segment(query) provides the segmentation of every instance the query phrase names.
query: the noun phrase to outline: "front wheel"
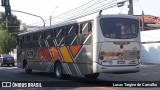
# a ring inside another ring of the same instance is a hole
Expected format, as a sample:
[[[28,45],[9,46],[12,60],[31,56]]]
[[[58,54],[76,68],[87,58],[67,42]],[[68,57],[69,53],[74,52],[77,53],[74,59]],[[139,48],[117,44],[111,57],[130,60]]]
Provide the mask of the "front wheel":
[[[84,75],[86,79],[93,80],[97,79],[99,75],[99,73],[96,73],[92,74],[88,74]]]
[[[32,69],[29,69],[28,67],[28,63],[27,65],[26,63],[24,68],[26,73],[31,74],[32,73]]]
[[[59,61],[58,63],[57,61],[55,69],[55,74],[57,78],[62,79],[63,78],[63,74],[62,65]]]
[[[13,62],[12,64],[13,68],[15,65]]]

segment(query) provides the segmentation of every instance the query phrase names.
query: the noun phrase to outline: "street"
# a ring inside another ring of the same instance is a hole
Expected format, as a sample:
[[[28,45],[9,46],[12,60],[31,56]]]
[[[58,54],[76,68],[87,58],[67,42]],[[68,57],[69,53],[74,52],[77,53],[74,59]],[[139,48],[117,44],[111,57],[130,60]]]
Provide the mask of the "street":
[[[83,90],[103,90],[129,90],[127,89],[134,90],[136,89],[141,90],[151,89],[154,90],[159,90],[159,87],[155,87],[151,88],[152,87],[147,88],[147,87],[140,88],[136,87],[131,87],[133,88],[128,87],[104,86],[97,86],[97,83],[91,83],[94,82],[99,82],[104,81],[107,83],[118,81],[155,81],[160,81],[160,74],[159,76],[160,70],[160,65],[142,65],[141,70],[141,71],[137,73],[133,73],[123,74],[124,73],[115,74],[101,73],[97,81],[93,81],[85,82],[85,78],[83,77],[73,77],[75,76],[68,78],[70,79],[62,79],[62,80],[55,78],[54,74],[50,73],[48,73],[37,71],[33,71],[33,73],[31,74],[26,74],[23,69],[15,67],[0,67],[0,81],[4,81],[2,82],[9,81],[18,81],[22,82],[29,81],[33,82],[36,81],[46,81],[48,82],[53,81],[50,83],[56,84],[52,86],[54,86],[60,83],[65,84],[65,85],[59,88],[57,87],[51,87],[33,88],[21,88],[21,90],[26,89],[32,90],[33,89],[41,90],[48,89],[46,90],[61,89]],[[4,88],[9,90],[12,89],[19,90],[19,88]],[[84,82],[81,82],[82,81]],[[67,86],[68,85],[70,86]]]

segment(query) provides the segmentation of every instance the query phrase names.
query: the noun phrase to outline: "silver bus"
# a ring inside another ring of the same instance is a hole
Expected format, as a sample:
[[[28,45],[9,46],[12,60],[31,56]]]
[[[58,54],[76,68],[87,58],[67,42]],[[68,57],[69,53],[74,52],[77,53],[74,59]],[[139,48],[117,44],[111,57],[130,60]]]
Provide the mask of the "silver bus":
[[[17,55],[18,67],[24,68],[27,73],[31,73],[33,69],[34,70],[40,70],[48,72],[54,72],[57,78],[62,78],[66,75],[72,75],[76,76],[83,75],[87,78],[92,79],[96,79],[100,73],[105,72],[109,73],[124,72],[136,72],[140,71],[140,27],[139,20],[136,16],[124,15],[119,14],[117,15],[107,15],[89,16],[66,22],[57,24],[43,29],[37,30],[31,32],[27,32],[19,34],[17,40],[18,44],[17,45],[17,51],[18,49]]]

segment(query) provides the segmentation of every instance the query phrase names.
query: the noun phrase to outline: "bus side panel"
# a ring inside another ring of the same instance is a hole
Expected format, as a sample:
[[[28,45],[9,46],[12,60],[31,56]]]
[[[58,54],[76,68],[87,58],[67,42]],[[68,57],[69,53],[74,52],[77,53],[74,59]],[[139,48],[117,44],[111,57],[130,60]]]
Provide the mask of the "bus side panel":
[[[80,47],[76,55],[72,53],[74,52],[70,51],[72,50],[71,48],[65,49],[67,50],[66,52],[64,47],[68,48],[66,46],[62,47],[60,55],[63,61],[62,63],[63,69],[64,70],[63,73],[65,74],[69,74],[74,76],[88,74],[93,73],[92,66],[92,44],[88,45],[82,45],[81,48]],[[67,58],[72,59],[70,60],[66,60]]]
[[[17,49],[17,67],[19,68],[23,68],[23,62],[22,53],[22,49]]]
[[[77,57],[76,56],[75,62],[77,63],[78,67],[79,68],[81,73],[84,74],[89,74],[93,73],[92,62],[93,64],[93,44],[89,45],[84,45],[81,50]]]

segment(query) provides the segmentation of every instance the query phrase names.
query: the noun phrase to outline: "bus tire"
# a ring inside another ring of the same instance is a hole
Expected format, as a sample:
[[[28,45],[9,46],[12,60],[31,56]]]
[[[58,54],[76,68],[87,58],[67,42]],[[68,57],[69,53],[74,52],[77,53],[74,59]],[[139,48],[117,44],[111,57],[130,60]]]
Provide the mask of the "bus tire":
[[[99,75],[99,73],[95,73],[91,74],[88,74],[84,75],[86,79],[93,80],[97,79]]]
[[[63,73],[62,64],[59,62],[57,62],[55,68],[55,76],[60,79],[64,78],[63,77]]]
[[[26,63],[24,67],[26,73],[31,74],[32,73],[32,69],[30,69],[28,68],[28,64]]]
[[[12,64],[13,68],[15,65],[13,62]]]

